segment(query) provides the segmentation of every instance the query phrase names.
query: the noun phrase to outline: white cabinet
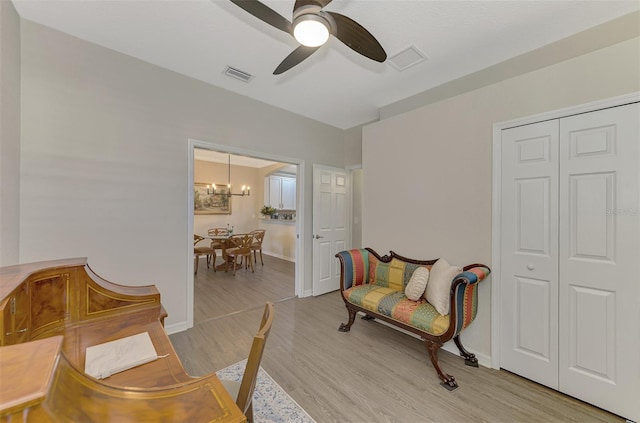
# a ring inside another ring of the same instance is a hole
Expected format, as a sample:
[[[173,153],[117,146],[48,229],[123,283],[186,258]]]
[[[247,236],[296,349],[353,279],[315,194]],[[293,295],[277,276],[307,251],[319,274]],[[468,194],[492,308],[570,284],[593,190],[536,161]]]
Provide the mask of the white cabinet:
[[[296,179],[292,178],[282,178],[281,195],[282,209],[292,210],[296,209]]]
[[[281,181],[281,177],[270,176],[268,179],[268,185],[269,189],[268,194],[268,205],[277,209],[281,209],[281,186],[282,182]]]
[[[296,210],[296,179],[291,177],[279,176],[273,175],[265,178],[265,204],[266,204],[277,209],[292,210]]]

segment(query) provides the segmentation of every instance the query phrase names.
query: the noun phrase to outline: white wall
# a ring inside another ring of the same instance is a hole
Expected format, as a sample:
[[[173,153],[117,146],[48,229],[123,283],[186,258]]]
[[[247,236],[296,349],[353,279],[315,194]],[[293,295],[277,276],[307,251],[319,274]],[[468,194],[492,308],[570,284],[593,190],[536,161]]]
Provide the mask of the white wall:
[[[359,126],[349,129],[344,132],[344,145],[345,167],[362,165],[362,126]]]
[[[640,38],[633,39],[419,108],[366,126],[363,131],[363,244],[383,253],[393,250],[402,255],[420,259],[446,258],[449,262],[462,265],[477,262],[491,264],[492,127],[494,123],[625,94],[640,90]],[[467,347],[488,357],[491,353],[490,312],[491,282],[479,285],[479,312],[476,320],[461,337]]]
[[[20,179],[19,175],[20,169],[20,19],[12,3],[8,1],[0,1],[0,200],[0,266],[11,265],[19,262],[19,234],[20,216],[19,199]]]
[[[267,230],[266,231],[262,246],[263,250],[263,254],[269,255],[290,261],[296,261],[295,243],[296,239],[296,226],[295,222],[284,221],[280,220],[260,219],[258,223],[258,228]]]
[[[363,213],[362,206],[363,173],[362,169],[355,169],[350,172],[351,180],[351,239],[351,248],[360,248],[365,247],[362,243],[362,217]]]
[[[21,24],[22,56],[22,101],[20,262],[86,255],[95,272],[110,280],[127,285],[154,284],[160,289],[163,303],[169,314],[167,325],[177,327],[186,322],[188,266],[192,244],[187,242],[188,138],[304,160],[307,170],[305,190],[312,190],[312,163],[344,167],[343,131],[194,80],[25,20]],[[311,237],[304,241],[305,262],[304,291],[311,290]],[[305,197],[306,214],[304,221],[311,233],[311,194]]]

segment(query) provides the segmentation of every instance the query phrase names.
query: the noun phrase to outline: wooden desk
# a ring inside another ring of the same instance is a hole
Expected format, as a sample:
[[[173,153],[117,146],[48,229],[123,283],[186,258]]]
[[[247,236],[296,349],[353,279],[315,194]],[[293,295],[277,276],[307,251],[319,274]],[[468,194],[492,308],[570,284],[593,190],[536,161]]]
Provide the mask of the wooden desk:
[[[3,381],[0,385],[0,409],[3,415],[10,415],[21,411],[27,407],[37,406],[43,402],[48,391],[57,363],[58,356],[62,342],[62,337],[52,337],[44,340],[14,345],[0,348],[0,371]]]
[[[86,264],[86,259],[80,258],[6,267],[0,268],[0,351],[0,371],[3,377],[0,392],[0,421],[10,421],[12,417],[35,421],[132,421],[245,422],[245,417],[214,374],[195,379],[186,373],[163,327],[166,314],[160,303],[160,295],[154,286],[130,287],[113,284],[97,276]],[[167,356],[100,381],[83,374],[86,347],[147,331],[159,356]],[[38,363],[45,373],[31,386],[23,386],[24,377],[15,377],[17,356],[23,363]],[[18,385],[30,392],[11,390],[11,395],[4,387]]]

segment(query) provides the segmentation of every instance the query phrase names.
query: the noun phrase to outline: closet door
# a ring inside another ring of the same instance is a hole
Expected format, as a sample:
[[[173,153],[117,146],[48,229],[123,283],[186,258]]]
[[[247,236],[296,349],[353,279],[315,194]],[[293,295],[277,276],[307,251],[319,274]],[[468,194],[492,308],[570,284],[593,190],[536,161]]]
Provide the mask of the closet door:
[[[557,120],[509,129],[502,132],[502,150],[501,259],[501,344],[500,359],[501,367],[552,388],[558,389],[558,171],[558,144],[559,124]]]
[[[638,269],[640,262],[640,174],[639,170],[640,108],[638,104],[632,104],[560,119],[560,218],[559,259],[560,263],[559,356],[559,379],[561,391],[635,421],[640,421],[640,280]]]

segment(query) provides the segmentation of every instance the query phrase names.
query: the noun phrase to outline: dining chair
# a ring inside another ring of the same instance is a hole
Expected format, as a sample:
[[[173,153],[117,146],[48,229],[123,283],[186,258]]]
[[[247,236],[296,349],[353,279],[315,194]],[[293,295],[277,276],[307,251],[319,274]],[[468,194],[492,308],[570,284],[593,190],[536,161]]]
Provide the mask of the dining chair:
[[[208,230],[208,235],[211,236],[228,236],[229,232],[227,228],[211,228],[209,229]],[[210,244],[210,247],[216,250],[223,250],[224,246],[223,245],[224,240],[219,240],[213,239]],[[215,266],[215,259],[214,261],[214,268]]]
[[[232,235],[227,239],[228,244],[225,252],[228,259],[225,271],[227,271],[229,263],[233,262],[233,275],[235,275],[239,257],[243,259],[245,266],[245,270],[249,265],[253,273],[254,271],[253,261],[251,259],[251,245],[254,237],[250,234],[238,234],[236,235]]]
[[[254,239],[251,245],[251,249],[254,254],[254,261],[257,265],[257,252],[260,251],[261,260],[261,264],[264,265],[262,251],[262,244],[266,231],[265,229],[257,229],[259,230],[254,230],[249,233],[253,235]]]
[[[216,252],[214,248],[204,246],[198,247],[195,245],[206,238],[194,234],[194,274],[197,274],[199,261],[199,258],[204,255],[206,258],[207,268],[209,268],[210,263],[213,262],[214,273],[216,270],[215,266]]]
[[[272,324],[274,316],[274,308],[273,303],[267,301],[263,314],[259,330],[253,339],[253,341],[241,382],[226,380],[222,379],[221,382],[225,388],[236,401],[237,406],[241,409],[249,423],[254,423],[252,399],[256,383],[258,373],[265,346]]]

